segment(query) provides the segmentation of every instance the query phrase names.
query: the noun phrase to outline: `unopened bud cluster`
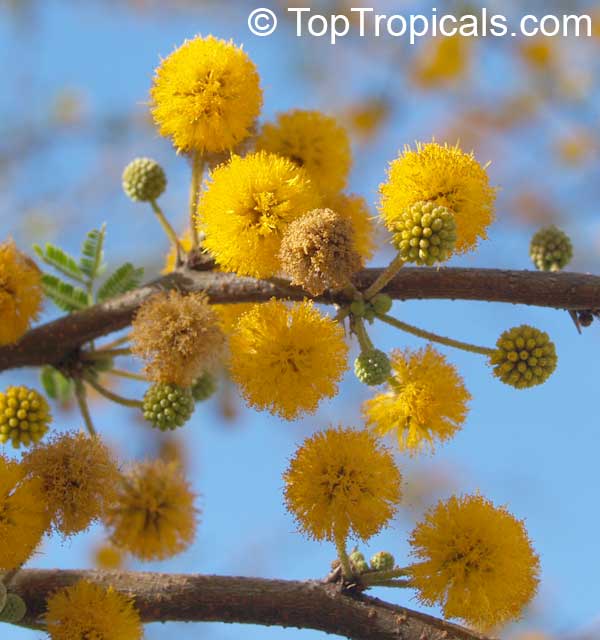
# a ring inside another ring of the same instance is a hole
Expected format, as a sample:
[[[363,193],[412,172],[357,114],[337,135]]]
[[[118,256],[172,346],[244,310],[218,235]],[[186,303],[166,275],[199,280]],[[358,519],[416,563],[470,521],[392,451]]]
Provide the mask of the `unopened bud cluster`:
[[[143,414],[145,419],[161,431],[173,430],[184,425],[189,419],[193,413],[195,405],[191,390],[171,384],[157,383],[150,387],[144,396],[143,403]]]
[[[130,199],[134,201],[148,202],[155,201],[165,191],[167,183],[167,179],[164,171],[160,165],[154,160],[147,158],[136,158],[124,170],[122,178],[122,182],[123,190]]]
[[[354,363],[354,372],[358,379],[364,384],[370,386],[376,386],[384,383],[389,377],[391,373],[391,365],[388,357],[383,351],[376,349],[370,349],[362,352],[356,359]]]
[[[51,419],[50,408],[45,398],[35,390],[22,386],[9,386],[0,396],[0,442],[5,443],[10,440],[14,447],[19,449],[21,445],[27,446],[39,442],[48,430]]]
[[[533,236],[530,246],[530,256],[533,263],[537,269],[544,271],[558,271],[562,269],[569,263],[573,256],[573,247],[570,238],[562,231],[553,225],[540,230]]]

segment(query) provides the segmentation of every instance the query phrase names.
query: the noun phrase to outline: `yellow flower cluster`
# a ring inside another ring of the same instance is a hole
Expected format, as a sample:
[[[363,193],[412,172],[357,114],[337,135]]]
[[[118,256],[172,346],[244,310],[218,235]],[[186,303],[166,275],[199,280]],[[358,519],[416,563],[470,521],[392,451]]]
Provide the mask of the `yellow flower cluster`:
[[[138,464],[121,477],[116,499],[111,505],[105,517],[105,523],[111,532],[111,541],[117,548],[125,550],[141,560],[162,560],[173,556],[185,550],[193,541],[195,535],[197,511],[194,507],[194,496],[178,465],[165,463],[161,459]]]
[[[393,352],[391,359],[392,373],[387,390],[366,401],[363,406],[363,412],[368,426],[373,428],[378,435],[394,434],[397,438],[400,449],[414,453],[425,447],[433,449],[435,440],[442,442],[452,437],[461,427],[466,417],[470,395],[455,367],[447,362],[443,355],[431,346],[415,352],[409,350]]]
[[[373,536],[392,519],[401,498],[401,475],[390,452],[365,430],[356,430],[339,427],[320,432],[307,439],[297,452],[285,474],[285,496],[287,507],[295,516],[302,530],[315,539],[335,541],[345,539],[350,533],[364,541]]]
[[[455,215],[457,236],[456,251],[461,254],[475,247],[478,239],[486,237],[486,229],[492,223],[494,216],[495,191],[489,184],[486,168],[481,166],[472,154],[465,153],[457,146],[440,145],[434,142],[424,144],[418,143],[415,151],[407,146],[399,157],[391,163],[388,174],[388,181],[381,186],[380,212],[386,225],[393,233],[400,217],[413,205],[421,201],[430,201],[447,208]]]
[[[326,397],[333,397],[337,391],[337,385],[347,366],[348,348],[345,341],[343,328],[334,320],[321,314],[309,301],[287,306],[283,301],[273,300],[255,306],[241,317],[230,339],[231,359],[230,367],[233,380],[239,384],[245,397],[250,404],[260,409],[266,409],[288,420],[296,419],[304,413],[313,413],[322,399]]]
[[[37,478],[28,477],[24,466],[0,455],[0,541],[0,571],[7,571],[17,568],[29,558],[37,547],[50,524],[50,519],[47,511],[42,481]]]
[[[507,621],[519,618],[524,608],[534,598],[538,583],[539,561],[531,546],[523,522],[516,519],[504,507],[497,507],[479,495],[452,498],[446,502],[441,502],[428,513],[423,522],[417,525],[410,539],[413,554],[419,560],[410,567],[411,581],[419,593],[419,599],[428,606],[440,605],[446,617],[462,619],[469,624],[487,630]]]
[[[218,152],[234,148],[239,143],[249,136],[262,105],[262,94],[255,66],[244,51],[230,43],[210,36],[206,38],[197,37],[188,41],[166,58],[157,69],[151,92],[153,118],[161,134],[171,138],[178,151]]]
[[[41,309],[42,299],[41,273],[33,261],[17,249],[14,241],[8,241],[0,244],[0,346],[14,343],[22,337],[29,327],[32,321],[36,320]]]
[[[48,430],[52,418],[49,405],[44,397],[36,391],[23,386],[10,386],[4,392],[0,392],[0,442],[5,443],[10,440],[14,448],[20,448],[21,444],[28,446],[41,440]]]
[[[51,640],[80,640],[84,638],[92,640],[140,640],[143,635],[143,628],[137,611],[131,598],[118,592],[111,587],[105,588],[87,581],[83,580],[59,590],[48,597],[45,620]]]

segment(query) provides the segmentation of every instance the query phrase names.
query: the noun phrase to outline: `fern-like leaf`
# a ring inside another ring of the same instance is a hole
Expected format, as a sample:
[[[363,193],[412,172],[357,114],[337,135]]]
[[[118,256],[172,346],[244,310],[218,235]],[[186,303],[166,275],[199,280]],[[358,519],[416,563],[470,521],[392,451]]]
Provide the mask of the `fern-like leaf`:
[[[34,244],[33,248],[35,252],[43,262],[51,266],[64,275],[80,283],[85,284],[85,276],[77,263],[76,259],[56,245],[46,243],[44,250],[40,245]]]
[[[82,247],[82,256],[79,263],[79,267],[88,278],[92,281],[105,269],[104,260],[104,242],[106,230],[106,224],[99,229],[94,229],[87,234]]]
[[[143,268],[135,268],[131,263],[127,262],[117,269],[104,283],[99,290],[97,297],[99,302],[101,302],[134,289],[141,283],[144,272]]]
[[[70,312],[82,309],[88,306],[88,297],[85,291],[80,288],[61,280],[56,276],[49,274],[42,274],[42,283],[45,294],[60,308],[65,311]]]

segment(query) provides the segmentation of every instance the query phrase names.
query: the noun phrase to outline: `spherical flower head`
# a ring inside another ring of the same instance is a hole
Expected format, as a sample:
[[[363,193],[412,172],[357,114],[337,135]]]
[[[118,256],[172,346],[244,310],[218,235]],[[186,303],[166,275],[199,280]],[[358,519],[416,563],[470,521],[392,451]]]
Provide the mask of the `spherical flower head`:
[[[497,507],[479,495],[453,497],[445,502],[441,502],[427,513],[424,519],[413,531],[410,540],[412,555],[419,560],[410,567],[411,583],[418,591],[420,601],[427,606],[441,605],[445,617],[460,619],[477,628],[488,630],[500,624],[519,618],[524,608],[534,597],[538,584],[539,560],[532,548],[523,522],[518,520],[503,507]]]
[[[124,555],[122,551],[109,543],[104,543],[95,549],[93,555],[95,567],[104,570],[117,570],[122,568],[124,564]]]
[[[41,309],[43,296],[41,280],[41,273],[33,261],[24,254],[18,251],[13,241],[8,241],[0,244],[0,346],[13,343],[20,339],[30,327],[31,322],[36,320]]]
[[[0,455],[0,512],[2,516],[0,520],[0,571],[9,571],[18,567],[30,557],[41,540],[50,523],[45,501],[41,479],[26,477],[26,471],[23,466]]]
[[[0,392],[0,442],[5,443],[10,440],[13,447],[18,449],[22,445],[27,446],[39,442],[48,430],[52,418],[49,405],[44,397],[35,390],[24,386],[10,386],[4,392]]]
[[[262,94],[258,72],[254,64],[243,50],[232,43],[209,36],[188,40],[164,60],[156,71],[151,92],[152,115],[161,135],[170,137],[179,152],[197,151],[201,153],[221,152],[232,148],[249,136],[262,107]]]
[[[556,368],[558,360],[554,343],[550,339],[547,333],[527,325],[522,325],[506,331],[501,335],[496,344],[497,348],[490,358],[490,363],[493,367],[493,374],[505,383],[518,389],[529,388],[541,384],[547,380]]]
[[[445,357],[430,346],[417,351],[405,350],[392,352],[391,359],[392,371],[387,390],[366,401],[363,406],[363,413],[367,424],[380,436],[392,433],[397,437],[399,448],[413,455],[426,447],[433,451],[435,441],[443,442],[451,438],[461,427],[467,415],[467,404],[471,397],[455,367],[446,361]]]
[[[559,271],[565,267],[571,260],[573,256],[573,247],[570,238],[562,231],[553,225],[539,230],[532,238],[530,246],[530,256],[532,261],[536,268],[542,271]]]
[[[317,111],[294,110],[279,115],[275,123],[266,123],[256,141],[256,148],[289,158],[296,164],[305,168],[321,193],[338,193],[345,188],[352,163],[350,140],[346,131],[335,119]]]
[[[131,598],[116,591],[111,587],[107,588],[82,580],[74,584],[56,591],[48,598],[45,619],[51,640],[78,640],[84,638],[108,640],[140,640],[143,635],[143,627],[138,613]]]
[[[222,356],[225,344],[225,338],[216,314],[209,304],[207,296],[202,293],[194,293],[186,295],[176,291],[157,293],[141,306],[132,323],[132,352],[146,362],[145,373],[152,381],[188,387],[206,370],[215,366]]]
[[[395,560],[394,556],[390,553],[386,551],[380,551],[373,555],[370,562],[372,569],[376,571],[389,571],[394,569],[395,564]]]
[[[195,402],[203,402],[210,398],[215,392],[217,388],[217,383],[215,377],[210,373],[206,372],[196,380],[191,388],[192,395]]]
[[[64,536],[74,535],[85,530],[95,521],[100,519],[115,496],[119,473],[113,454],[99,438],[81,433],[68,433],[54,438],[45,445],[35,447],[23,457],[23,466],[30,476],[41,480],[46,503],[55,529]]]
[[[143,416],[153,427],[165,431],[176,429],[185,425],[194,412],[195,404],[191,389],[165,383],[156,383],[147,390],[143,399]]]
[[[375,386],[383,384],[389,377],[391,373],[391,364],[389,358],[383,351],[376,349],[370,349],[360,353],[354,363],[354,372],[358,379],[364,384],[370,386]]]
[[[316,209],[307,213],[290,224],[282,240],[280,254],[282,268],[291,278],[293,284],[301,286],[313,295],[321,295],[325,290],[341,288],[347,285],[352,277],[362,266],[361,258],[356,250],[354,240],[354,232],[351,222],[329,209]]]
[[[326,397],[332,398],[337,392],[337,386],[347,366],[348,347],[345,341],[343,328],[331,318],[323,315],[308,301],[288,306],[283,301],[272,300],[267,303],[256,305],[239,319],[236,329],[230,339],[231,360],[230,367],[233,380],[240,385],[243,394],[249,404],[259,409],[266,409],[288,420],[296,419],[304,413],[314,413],[320,401]]]
[[[355,247],[364,262],[372,258],[376,247],[375,238],[375,220],[364,197],[354,194],[346,195],[348,194],[338,193],[340,194],[328,195],[324,198],[324,206],[334,211],[351,222],[354,230]]]
[[[27,606],[24,600],[18,595],[14,593],[7,594],[4,606],[0,612],[0,622],[17,623],[23,619],[27,611]]]
[[[160,165],[155,161],[149,158],[136,158],[125,167],[122,177],[122,185],[125,193],[132,201],[148,202],[155,201],[165,191],[167,183],[167,179],[164,171]]]
[[[486,229],[492,223],[494,216],[495,189],[490,187],[486,167],[482,167],[472,153],[466,154],[457,146],[440,145],[433,142],[423,144],[419,143],[414,151],[408,145],[402,154],[391,163],[388,173],[388,181],[380,187],[381,194],[380,211],[386,225],[392,233],[396,231],[395,225],[409,208],[421,201],[432,201],[435,205],[445,207],[454,213],[457,233],[456,252],[462,253],[473,249],[480,238],[486,238]]]
[[[305,170],[286,158],[260,151],[243,157],[233,156],[228,163],[214,169],[199,204],[197,219],[198,228],[205,234],[204,247],[211,252],[223,270],[259,278],[270,278],[280,271],[279,251],[282,237],[290,223],[307,212],[318,207],[321,199]]]
[[[285,485],[285,499],[288,510],[293,514],[303,532],[317,540],[328,540],[345,539],[349,534],[365,541],[380,531],[394,515],[401,498],[401,475],[389,450],[367,431],[338,427],[319,432],[307,439],[297,451],[284,475]]]
[[[104,521],[111,532],[111,542],[119,548],[127,551],[137,558],[144,561],[161,560],[172,557],[188,548],[194,540],[196,529],[196,510],[194,506],[194,495],[177,464],[156,460],[137,464],[121,478],[117,498],[108,511]]]
[[[446,207],[437,205],[431,201],[422,201],[411,206],[395,223],[395,231],[392,241],[398,252],[405,262],[412,262],[418,265],[425,265],[430,266],[447,261],[451,256],[456,246],[456,224],[454,214]]]

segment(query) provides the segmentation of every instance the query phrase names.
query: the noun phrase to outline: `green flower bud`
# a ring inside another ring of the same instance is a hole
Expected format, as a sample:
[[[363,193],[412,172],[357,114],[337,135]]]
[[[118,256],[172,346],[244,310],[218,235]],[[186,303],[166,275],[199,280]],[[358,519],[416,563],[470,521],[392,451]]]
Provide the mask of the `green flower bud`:
[[[373,555],[371,559],[371,569],[378,571],[388,571],[393,569],[395,565],[395,560],[394,556],[390,553],[385,551],[381,551]]]
[[[494,369],[494,375],[506,383],[518,389],[528,388],[541,384],[547,380],[554,371],[557,365],[557,357],[555,346],[546,333],[527,325],[522,325],[504,332],[497,341],[497,348],[490,358],[490,363]]]
[[[571,260],[573,256],[573,247],[570,238],[562,231],[553,225],[540,230],[533,236],[530,246],[530,256],[537,269],[544,271],[558,271],[564,268]]]
[[[0,614],[0,622],[17,623],[23,619],[26,613],[27,609],[26,605],[22,598],[16,594],[10,592],[7,596],[5,604]]]
[[[389,377],[391,373],[391,365],[388,357],[384,352],[377,349],[372,349],[367,351],[363,351],[356,359],[354,363],[354,370],[357,377],[362,383],[371,386],[376,386],[384,383]]]
[[[213,375],[207,372],[206,372],[195,381],[191,388],[192,396],[196,402],[201,402],[206,400],[212,396],[216,390],[216,381]]]
[[[364,300],[360,299],[361,300],[356,300],[352,302],[350,306],[350,310],[353,315],[357,317],[363,317],[366,309],[366,305]]]
[[[391,310],[393,302],[391,297],[385,294],[380,293],[374,296],[371,301],[371,305],[376,313],[381,314],[387,314]]]
[[[436,205],[435,203],[422,201],[415,204],[408,209],[396,224],[392,242],[405,262],[410,262],[420,265],[432,266],[437,263],[442,263],[450,258],[455,248],[457,236],[455,218],[453,212],[445,207]]]
[[[166,176],[161,166],[154,160],[147,158],[136,158],[125,169],[122,176],[122,184],[124,191],[129,198],[134,201],[138,201],[147,202],[156,200],[165,190],[167,182]]]
[[[353,569],[356,574],[360,574],[363,573],[369,569],[368,563],[367,563],[363,554],[358,551],[354,551],[349,555],[350,562]]]
[[[173,430],[184,425],[189,419],[193,413],[195,405],[191,390],[171,384],[157,383],[150,387],[144,396],[143,403],[143,414],[145,419],[161,431]]]

